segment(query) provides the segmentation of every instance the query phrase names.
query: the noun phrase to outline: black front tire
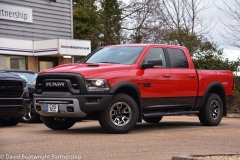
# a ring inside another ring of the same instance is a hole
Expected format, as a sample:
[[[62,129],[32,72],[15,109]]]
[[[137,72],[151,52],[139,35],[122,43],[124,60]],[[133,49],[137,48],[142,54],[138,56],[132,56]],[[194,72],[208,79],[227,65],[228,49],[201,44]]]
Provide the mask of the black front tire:
[[[162,117],[163,116],[159,117],[143,117],[143,120],[148,123],[159,123],[157,122],[161,121]]]
[[[53,117],[41,116],[41,119],[44,124],[49,128],[55,130],[66,130],[71,127],[76,123],[76,119],[70,118],[63,118],[57,117],[59,118]]]
[[[99,122],[103,129],[105,129],[107,132],[115,134],[119,134],[126,133],[130,131],[136,126],[139,116],[139,110],[137,105],[133,98],[128,95],[120,93],[115,95],[114,96],[111,101],[107,108],[100,113],[99,118]]]
[[[207,98],[202,109],[201,110],[199,115],[198,116],[200,121],[202,125],[209,126],[217,126],[221,121],[223,114],[223,104],[221,99],[218,95],[214,93],[210,93]]]
[[[21,118],[3,118],[5,119],[1,119],[0,122],[2,126],[14,126],[18,124],[20,122]]]

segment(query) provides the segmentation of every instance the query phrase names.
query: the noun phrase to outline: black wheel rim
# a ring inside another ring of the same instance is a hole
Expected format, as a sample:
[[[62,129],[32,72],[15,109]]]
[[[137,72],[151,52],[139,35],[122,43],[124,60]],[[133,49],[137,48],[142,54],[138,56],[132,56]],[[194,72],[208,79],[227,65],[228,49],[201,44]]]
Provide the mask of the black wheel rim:
[[[116,103],[111,107],[110,112],[110,118],[113,124],[115,124],[117,126],[124,126],[130,122],[132,116],[132,112],[130,106],[127,104],[123,102],[118,102]]]
[[[219,117],[220,107],[219,102],[217,100],[213,100],[210,105],[210,114],[211,118],[216,119]]]

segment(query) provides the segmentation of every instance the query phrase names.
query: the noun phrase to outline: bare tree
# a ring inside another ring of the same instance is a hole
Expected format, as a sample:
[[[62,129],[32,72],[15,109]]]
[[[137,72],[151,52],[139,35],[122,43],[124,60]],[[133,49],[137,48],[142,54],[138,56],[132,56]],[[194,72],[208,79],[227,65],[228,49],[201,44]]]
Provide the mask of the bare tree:
[[[222,21],[222,22],[226,27],[225,32],[226,30],[226,35],[223,35],[222,33],[223,38],[227,44],[235,47],[240,48],[240,0],[233,0],[233,4],[229,4],[228,1],[223,0],[224,6],[226,7],[222,7],[218,6],[218,7],[230,20],[226,22]]]
[[[207,0],[132,0],[128,3],[122,2],[123,17],[123,24],[122,29],[126,37],[128,37],[127,42],[138,43],[166,43],[182,45],[188,45],[186,42],[186,36],[182,36],[187,34],[189,37],[187,39],[188,43],[192,43],[191,36],[188,35],[192,35],[199,37],[207,35],[213,27],[209,22],[205,23],[207,21],[201,17],[201,13],[210,7],[211,2]]]
[[[192,54],[198,49],[201,41],[205,39],[210,32],[213,27],[212,24],[202,17],[201,13],[207,9],[211,6],[211,1],[201,0],[162,0],[162,4],[158,10],[158,14],[160,19],[165,22],[164,33],[164,39],[166,43],[186,46]]]
[[[148,43],[154,41],[154,37],[152,36],[154,32],[154,29],[156,32],[156,25],[159,21],[156,16],[156,10],[158,5],[160,5],[160,1],[158,0],[132,0],[128,3],[122,2],[123,18],[122,16],[123,24],[122,29],[125,34],[125,40],[126,42],[135,43]]]

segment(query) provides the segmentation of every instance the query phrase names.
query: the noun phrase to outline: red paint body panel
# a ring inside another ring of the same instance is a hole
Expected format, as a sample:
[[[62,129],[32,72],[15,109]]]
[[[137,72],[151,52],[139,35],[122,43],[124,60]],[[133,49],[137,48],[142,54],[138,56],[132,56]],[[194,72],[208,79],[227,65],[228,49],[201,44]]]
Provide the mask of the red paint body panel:
[[[172,78],[173,92],[172,97],[179,97],[180,94],[181,96],[182,97],[197,97],[198,87],[198,77],[195,69],[191,69],[185,68],[187,69],[171,69],[172,74]]]
[[[124,72],[129,72],[129,71],[131,67],[130,65],[112,64],[110,64],[102,63],[95,66],[90,66],[91,64],[86,63],[82,64],[80,63],[76,63],[74,64],[67,64],[58,66],[54,68],[43,71],[42,73],[49,72],[66,72],[77,73],[81,74],[86,78],[93,78],[102,74],[119,73],[124,74]],[[103,76],[102,78],[104,78]]]
[[[219,82],[223,85],[225,89],[226,95],[230,95],[233,94],[233,81],[234,77],[231,71],[221,70],[197,70],[197,72],[199,76],[199,96],[202,96],[204,93],[206,89],[211,82]]]
[[[143,87],[141,91],[142,98],[168,97],[172,97],[172,88],[171,77],[171,73],[170,69],[152,68],[148,68],[150,69],[145,69],[145,70],[142,76],[143,80],[142,78]],[[151,84],[151,87],[144,87],[144,84]]]
[[[127,81],[132,82],[137,85],[139,89],[141,94],[141,98],[166,97],[192,97],[203,96],[206,90],[210,83],[215,82],[220,82],[224,87],[226,95],[233,95],[233,75],[231,71],[221,70],[195,70],[192,60],[188,51],[185,47],[168,45],[162,44],[125,44],[117,46],[143,46],[145,47],[135,63],[131,65],[113,64],[99,63],[95,66],[89,66],[88,67],[89,63],[77,64],[69,64],[58,66],[54,68],[46,70],[40,73],[41,74],[47,72],[66,72],[77,73],[82,74],[84,78],[103,78],[107,80],[112,87],[121,82]],[[175,48],[180,49],[184,52],[188,62],[189,68],[182,69],[166,68],[156,68],[140,69],[143,60],[149,49],[154,47],[169,48]],[[152,86],[148,86],[149,83]]]

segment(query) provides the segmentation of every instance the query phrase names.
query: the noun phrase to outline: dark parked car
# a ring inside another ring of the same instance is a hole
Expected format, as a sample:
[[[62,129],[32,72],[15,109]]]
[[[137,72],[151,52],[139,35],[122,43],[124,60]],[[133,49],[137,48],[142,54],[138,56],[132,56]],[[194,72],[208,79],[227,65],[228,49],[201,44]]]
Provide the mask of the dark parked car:
[[[33,94],[35,91],[35,80],[38,74],[39,73],[31,71],[25,70],[5,70],[5,71],[18,75],[23,79],[26,81],[27,81],[29,94],[29,100],[26,104],[28,109],[27,114],[23,117],[22,118],[22,122],[30,123],[39,122],[40,122],[40,117],[38,113],[36,113],[32,102],[33,102]]]
[[[20,121],[22,117],[26,115],[27,109],[26,102],[29,101],[29,95],[27,87],[27,82],[21,78],[20,77],[20,76],[9,73],[8,72],[0,71],[0,122],[1,126],[13,126],[17,125]]]

